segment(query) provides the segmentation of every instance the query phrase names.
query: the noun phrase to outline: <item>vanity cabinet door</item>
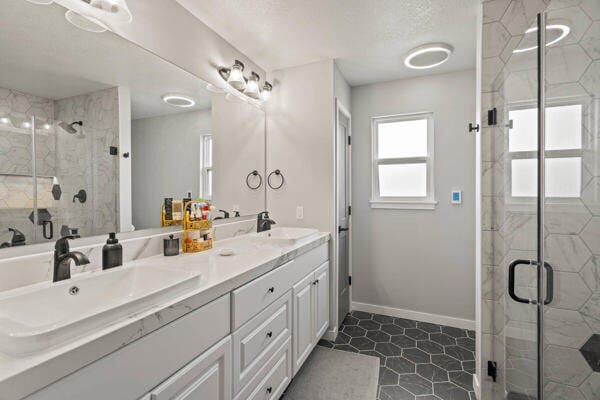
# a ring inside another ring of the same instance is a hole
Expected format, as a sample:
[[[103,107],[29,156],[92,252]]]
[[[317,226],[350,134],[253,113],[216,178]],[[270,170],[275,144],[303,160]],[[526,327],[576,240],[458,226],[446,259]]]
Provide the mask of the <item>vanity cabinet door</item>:
[[[329,263],[327,262],[319,267],[314,273],[315,277],[313,288],[314,303],[314,343],[316,344],[321,338],[326,331],[329,325]]]
[[[151,392],[150,400],[232,400],[232,343],[230,335],[208,351],[191,362]]]
[[[313,326],[314,316],[313,293],[314,273],[310,273],[293,287],[293,355],[293,374],[295,375],[311,352],[314,344],[313,336],[314,332]]]

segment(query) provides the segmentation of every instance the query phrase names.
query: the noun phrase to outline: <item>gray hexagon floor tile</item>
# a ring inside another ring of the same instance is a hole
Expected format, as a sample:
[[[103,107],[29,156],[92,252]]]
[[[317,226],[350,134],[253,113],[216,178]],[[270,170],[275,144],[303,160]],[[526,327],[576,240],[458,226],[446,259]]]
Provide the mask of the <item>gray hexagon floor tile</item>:
[[[415,372],[415,364],[408,360],[402,357],[388,357],[386,361],[386,366],[399,374],[411,373]]]
[[[415,395],[419,395],[432,394],[433,392],[432,382],[416,374],[403,374],[399,376],[399,385]]]
[[[472,389],[472,375],[475,369],[474,354],[475,332],[463,329],[377,314],[356,311],[346,316],[337,338],[334,342],[323,340],[319,341],[319,345],[340,350],[375,356],[380,359],[379,400],[474,400]]]
[[[462,388],[450,382],[434,383],[434,394],[441,398],[443,400],[470,400],[469,392]]]

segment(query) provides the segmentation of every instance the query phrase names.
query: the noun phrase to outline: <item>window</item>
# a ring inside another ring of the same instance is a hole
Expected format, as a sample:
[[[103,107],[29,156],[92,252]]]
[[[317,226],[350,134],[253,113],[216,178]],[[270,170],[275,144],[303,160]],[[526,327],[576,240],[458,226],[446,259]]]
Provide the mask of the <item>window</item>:
[[[371,208],[422,209],[435,209],[433,186],[433,113],[419,113],[415,114],[372,118],[372,159],[373,163],[372,180],[372,193]]]
[[[213,176],[212,155],[212,147],[213,143],[212,139],[212,135],[203,135],[201,138],[201,161],[200,159],[201,165],[200,184],[201,192],[200,197],[204,199],[210,200],[212,197],[212,180]]]
[[[583,105],[579,103],[551,105],[546,108],[546,139],[545,148],[546,152],[545,169],[545,196],[549,198],[576,198],[580,197],[582,187],[582,135]],[[537,108],[514,108],[508,111],[508,119],[512,121],[512,126],[509,130],[508,147],[509,151],[510,189],[512,198],[528,198],[537,197]]]

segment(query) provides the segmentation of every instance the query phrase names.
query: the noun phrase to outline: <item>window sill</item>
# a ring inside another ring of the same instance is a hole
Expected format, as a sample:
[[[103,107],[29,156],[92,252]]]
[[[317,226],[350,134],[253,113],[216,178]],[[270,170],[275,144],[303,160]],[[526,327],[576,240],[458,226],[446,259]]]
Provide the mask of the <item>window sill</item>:
[[[370,200],[370,207],[373,209],[391,209],[414,210],[435,210],[437,206],[438,202],[436,201],[390,201]]]

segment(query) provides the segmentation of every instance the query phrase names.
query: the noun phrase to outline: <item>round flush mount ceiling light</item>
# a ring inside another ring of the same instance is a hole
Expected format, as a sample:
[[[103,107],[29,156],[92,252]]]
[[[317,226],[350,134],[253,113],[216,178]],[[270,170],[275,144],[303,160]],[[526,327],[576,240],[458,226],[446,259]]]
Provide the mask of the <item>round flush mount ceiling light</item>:
[[[86,31],[96,33],[101,33],[107,31],[108,27],[103,23],[97,19],[89,16],[85,16],[77,13],[71,10],[65,12],[65,17],[70,23],[79,28]]]
[[[546,38],[547,40],[546,47],[550,46],[564,39],[570,32],[570,27],[563,23],[553,23],[546,26]],[[521,53],[531,51],[537,49],[537,36],[538,26],[527,29],[519,47],[512,51],[514,53]]]
[[[172,106],[183,108],[188,108],[192,107],[197,103],[194,99],[188,96],[177,94],[167,94],[162,97],[163,102]]]
[[[413,69],[426,69],[433,68],[442,64],[447,61],[453,51],[452,46],[442,43],[431,43],[412,49],[405,58],[404,63],[406,67]]]

